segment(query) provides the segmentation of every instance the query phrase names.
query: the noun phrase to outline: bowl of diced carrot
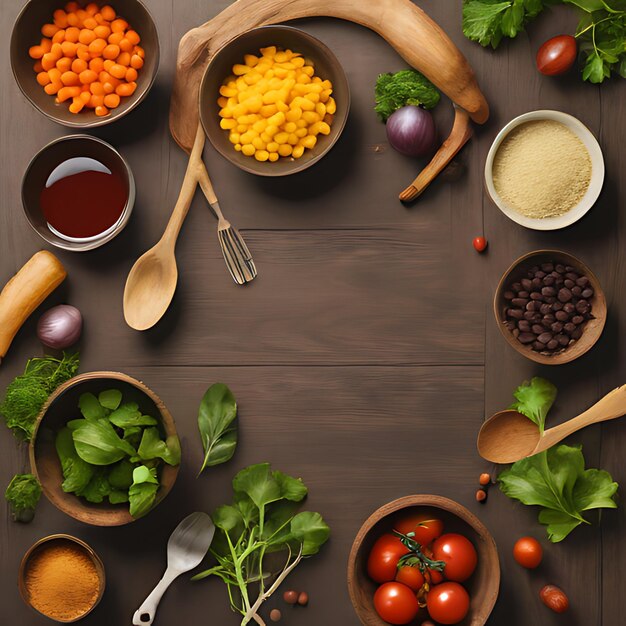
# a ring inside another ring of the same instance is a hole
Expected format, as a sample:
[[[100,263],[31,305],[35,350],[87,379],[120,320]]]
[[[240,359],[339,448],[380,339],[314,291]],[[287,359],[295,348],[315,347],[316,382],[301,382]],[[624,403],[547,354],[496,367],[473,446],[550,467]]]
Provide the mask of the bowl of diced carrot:
[[[337,142],[345,126],[350,106],[350,92],[346,75],[340,63],[331,50],[319,40],[306,32],[289,26],[273,25],[253,29],[232,40],[217,52],[207,67],[200,89],[199,104],[201,121],[211,143],[223,156],[244,171],[263,176],[283,176],[302,171],[323,158]]]
[[[127,114],[145,98],[154,82],[159,65],[159,46],[156,26],[146,7],[138,0],[119,0],[95,2],[75,1],[64,3],[59,0],[31,0],[25,6],[16,20],[11,39],[10,54],[13,73],[22,92],[37,109],[52,120],[69,127],[86,128],[105,125]]]

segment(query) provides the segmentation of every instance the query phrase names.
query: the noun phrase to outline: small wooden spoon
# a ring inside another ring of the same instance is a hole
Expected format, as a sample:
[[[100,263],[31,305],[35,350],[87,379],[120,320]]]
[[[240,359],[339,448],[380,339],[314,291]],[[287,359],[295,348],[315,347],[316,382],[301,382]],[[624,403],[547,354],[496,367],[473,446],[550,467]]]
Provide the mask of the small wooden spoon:
[[[124,293],[123,305],[125,320],[130,327],[137,330],[147,330],[156,324],[168,309],[176,289],[178,274],[175,255],[175,247],[177,239],[189,209],[197,187],[197,182],[200,175],[199,166],[205,141],[204,130],[199,126],[181,190],[177,202],[161,239],[136,261],[128,276]]]
[[[545,431],[542,435],[537,426],[530,419],[514,410],[506,410],[496,413],[483,424],[479,432],[477,444],[479,454],[487,460],[496,463],[511,463],[546,450],[580,429],[592,424],[617,418],[626,414],[626,384],[613,390],[580,415]]]

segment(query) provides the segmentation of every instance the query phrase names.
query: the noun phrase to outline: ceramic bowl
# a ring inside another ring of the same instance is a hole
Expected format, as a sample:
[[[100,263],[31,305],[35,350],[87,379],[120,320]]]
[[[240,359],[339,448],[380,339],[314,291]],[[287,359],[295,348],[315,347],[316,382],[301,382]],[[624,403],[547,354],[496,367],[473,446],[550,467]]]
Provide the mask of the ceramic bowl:
[[[508,123],[497,135],[488,153],[484,173],[485,184],[489,195],[498,208],[510,219],[519,224],[528,228],[538,230],[557,230],[573,224],[580,219],[592,208],[599,196],[603,185],[605,169],[602,152],[597,140],[587,127],[575,117],[558,111],[548,110],[537,110],[520,115]],[[513,129],[524,123],[539,120],[552,120],[562,123],[580,139],[588,151],[591,159],[592,167],[591,180],[587,191],[579,203],[561,216],[540,219],[530,218],[518,212],[500,197],[495,188],[493,180],[493,165],[496,154],[501,144]]]
[[[347,78],[341,65],[330,49],[315,37],[301,30],[287,26],[265,26],[248,31],[231,41],[218,51],[207,67],[200,88],[200,117],[207,136],[217,151],[229,161],[244,171],[263,176],[284,176],[304,170],[323,158],[338,140],[345,126],[350,106],[350,93]],[[245,54],[259,54],[259,48],[273,46],[302,53],[305,58],[313,61],[317,75],[332,82],[337,108],[329,136],[319,135],[317,145],[311,150],[306,149],[301,159],[281,158],[275,162],[260,162],[237,151],[229,140],[229,132],[220,127],[219,106],[217,102],[220,87],[226,77],[232,73],[232,65],[243,62]]]
[[[605,325],[607,313],[607,307],[605,295],[597,278],[585,263],[570,254],[557,250],[537,250],[526,254],[514,261],[501,278],[495,292],[493,306],[496,322],[505,340],[519,353],[532,361],[546,365],[561,365],[572,361],[589,351],[601,336]],[[592,318],[585,323],[582,336],[576,341],[557,354],[547,355],[534,351],[531,347],[518,341],[503,323],[507,302],[504,297],[504,293],[510,284],[519,280],[530,267],[548,262],[560,262],[572,266],[579,272],[587,276],[594,291],[594,296],[590,299]]]
[[[38,83],[33,68],[34,61],[28,53],[30,47],[39,43],[42,37],[41,29],[44,24],[51,23],[53,12],[67,4],[58,0],[30,0],[23,8],[14,25],[10,45],[10,60],[14,76],[21,91],[35,108],[48,118],[62,125],[78,129],[92,128],[109,124],[121,118],[138,106],[151,89],[158,71],[160,51],[156,25],[146,6],[138,0],[124,0],[120,2],[98,2],[103,6],[110,3],[141,37],[141,45],[146,52],[145,63],[139,72],[136,91],[132,96],[123,98],[120,105],[106,116],[97,117],[94,110],[85,109],[78,114],[71,113],[68,108],[68,102],[57,104],[54,96],[48,95]],[[90,0],[78,0],[81,6],[88,4]]]
[[[23,600],[28,605],[37,610],[31,603],[31,599],[26,582],[26,574],[32,558],[36,556],[42,549],[48,548],[54,546],[62,546],[65,544],[72,544],[79,547],[92,561],[97,572],[99,581],[97,597],[89,609],[77,617],[70,619],[61,619],[45,616],[58,623],[70,623],[78,621],[93,611],[99,603],[103,595],[106,584],[106,579],[104,566],[102,561],[95,551],[86,543],[79,539],[70,535],[64,534],[55,534],[43,538],[39,540],[27,551],[22,560],[18,575],[18,587]]]
[[[463,506],[447,498],[435,495],[412,495],[394,501],[378,509],[365,522],[356,536],[348,560],[347,582],[351,600],[358,617],[365,626],[388,626],[379,616],[374,608],[373,597],[378,585],[368,577],[366,566],[369,553],[376,540],[383,534],[393,530],[395,522],[413,514],[425,513],[443,521],[444,532],[457,532],[467,537],[474,545],[478,554],[477,568],[471,578],[463,584],[471,597],[469,612],[459,626],[484,626],[498,598],[500,579],[500,568],[497,549],[494,539],[479,519]],[[418,623],[428,618],[423,611]]]
[[[68,421],[79,416],[78,405],[79,397],[86,392],[97,394],[104,390],[114,388],[123,392],[123,402],[137,402],[142,413],[160,419],[160,429],[163,436],[177,435],[173,418],[159,397],[144,384],[125,374],[102,371],[78,375],[60,386],[50,397],[42,409],[36,423],[33,437],[29,449],[31,471],[39,479],[44,494],[59,510],[80,521],[97,526],[119,526],[135,521],[128,511],[128,504],[91,503],[71,493],[65,493],[62,489],[63,476],[62,469],[55,447],[55,435]],[[165,498],[172,488],[178,475],[179,467],[162,464],[160,468],[160,486],[153,509]]]
[[[80,252],[95,249],[114,239],[125,227],[131,215],[134,205],[136,192],[134,178],[129,164],[119,152],[109,144],[98,138],[86,135],[71,135],[54,140],[39,151],[29,164],[22,182],[22,201],[25,214],[30,226],[46,241],[57,248]],[[92,237],[77,239],[61,236],[50,228],[43,214],[40,203],[40,194],[53,170],[63,162],[74,157],[84,157],[94,159],[102,164],[121,179],[126,187],[127,201],[120,217],[114,225],[104,232]]]

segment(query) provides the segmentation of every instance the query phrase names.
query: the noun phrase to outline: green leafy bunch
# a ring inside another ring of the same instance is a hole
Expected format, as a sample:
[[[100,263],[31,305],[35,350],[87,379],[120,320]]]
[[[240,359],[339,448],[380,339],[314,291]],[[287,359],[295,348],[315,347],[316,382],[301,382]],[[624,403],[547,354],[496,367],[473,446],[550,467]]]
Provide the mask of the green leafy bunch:
[[[408,105],[422,106],[427,109],[432,109],[437,105],[440,99],[440,94],[436,87],[422,74],[411,68],[394,73],[379,74],[375,88],[376,111],[384,123],[389,116],[397,110]]]
[[[5,499],[9,502],[14,521],[26,523],[32,521],[38,503],[42,492],[41,485],[35,476],[31,474],[16,474],[9,484],[5,492]]]
[[[217,530],[211,548],[211,553],[218,563],[212,567],[192,578],[197,580],[212,576],[218,577],[226,584],[232,608],[243,616],[242,626],[254,619],[260,606],[275,590],[302,558],[316,554],[329,537],[329,528],[319,513],[298,510],[308,491],[302,480],[277,471],[272,471],[268,462],[245,468],[235,476],[232,483],[234,496],[232,504],[221,506],[213,513],[212,518]],[[272,576],[267,567],[268,556],[274,553],[287,554],[277,578],[270,586],[266,587],[267,580]],[[258,594],[255,601],[252,597],[251,585],[258,586]]]
[[[491,45],[494,49],[498,46],[503,37],[513,38],[525,29],[526,25],[548,6],[558,4],[568,4],[577,7],[582,15],[575,34],[580,43],[579,47],[583,61],[582,78],[593,83],[601,83],[614,72],[626,78],[626,0],[463,0],[463,31],[466,37],[485,46]]]
[[[32,358],[27,363],[23,374],[15,378],[6,389],[5,396],[0,406],[0,413],[4,418],[7,425],[18,439],[28,441],[32,438],[35,423],[39,412],[50,395],[57,387],[71,378],[76,374],[79,366],[79,359],[78,354],[65,354],[59,359],[49,356]]]
[[[547,527],[548,539],[553,542],[560,542],[573,530],[580,525],[590,523],[582,514],[587,511],[604,508],[617,508],[614,499],[618,486],[607,471],[595,469],[586,469],[581,446],[558,445],[540,453],[516,462],[507,470],[500,473],[498,477],[499,486],[504,494],[525,504],[540,506],[539,522]],[[556,387],[547,380],[537,377],[528,382],[524,382],[514,393],[516,401],[511,407],[532,420],[543,434],[546,417],[557,395]]]
[[[62,484],[63,491],[76,494],[90,502],[99,503],[107,499],[112,504],[129,502],[130,513],[135,519],[145,515],[153,506],[159,486],[158,469],[162,462],[174,466],[180,464],[181,454],[179,439],[174,435],[162,440],[156,418],[142,413],[135,402],[122,403],[122,393],[115,388],[100,393],[98,397],[91,393],[85,393],[80,396],[79,403],[82,418],[69,421],[56,435],[55,445],[62,467],[64,480]]]

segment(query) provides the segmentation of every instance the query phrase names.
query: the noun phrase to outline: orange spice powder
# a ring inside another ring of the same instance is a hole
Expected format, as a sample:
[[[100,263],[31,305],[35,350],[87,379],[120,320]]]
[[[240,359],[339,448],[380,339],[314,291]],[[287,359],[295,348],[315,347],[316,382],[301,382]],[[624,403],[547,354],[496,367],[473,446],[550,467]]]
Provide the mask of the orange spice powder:
[[[25,575],[25,583],[30,603],[36,610],[53,619],[70,620],[82,616],[96,603],[99,591],[99,575],[93,561],[83,548],[71,542],[53,542],[48,546],[44,545],[30,557]]]

